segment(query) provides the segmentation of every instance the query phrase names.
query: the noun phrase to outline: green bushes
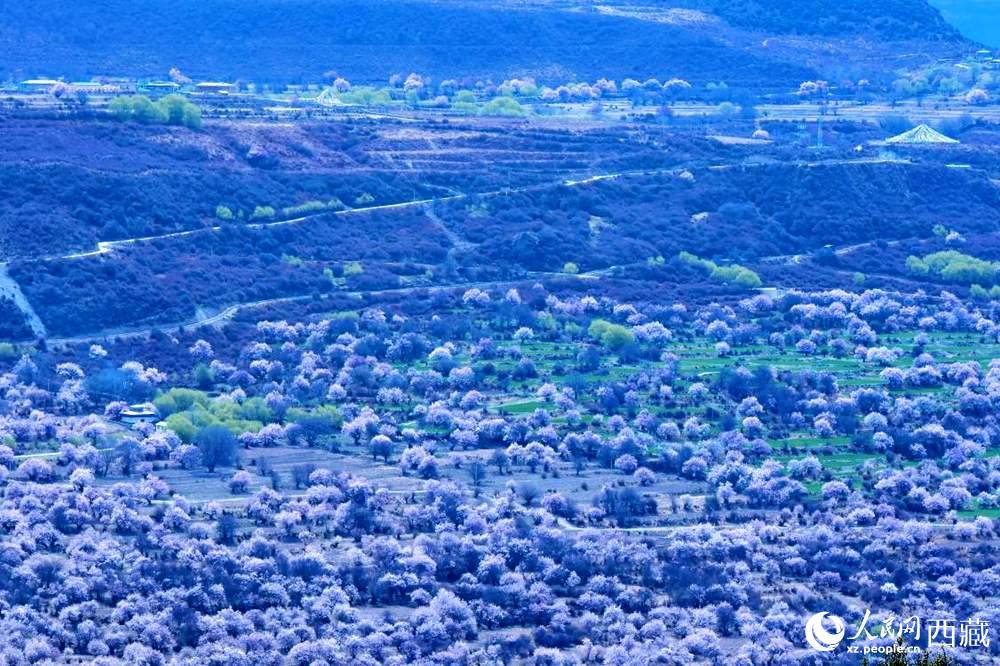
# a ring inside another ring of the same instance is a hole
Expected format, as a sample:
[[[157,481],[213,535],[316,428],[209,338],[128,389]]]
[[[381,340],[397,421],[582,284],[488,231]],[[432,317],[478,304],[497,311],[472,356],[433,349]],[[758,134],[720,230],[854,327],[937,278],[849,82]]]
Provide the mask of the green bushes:
[[[630,344],[635,343],[635,337],[631,330],[623,326],[606,321],[602,319],[596,319],[590,325],[588,329],[588,335],[593,338],[597,339],[603,345],[613,350],[619,350]]]
[[[260,206],[256,206],[252,215],[252,219],[272,219],[275,217],[276,213],[275,209],[270,206]]]
[[[256,432],[266,423],[272,422],[274,418],[272,411],[268,408],[263,398],[257,397],[249,398],[241,403],[213,400],[204,392],[185,388],[175,388],[155,398],[154,403],[162,416],[164,415],[167,428],[173,431],[185,442],[191,442],[201,430],[213,426],[224,427],[236,435],[248,432]]]
[[[689,265],[700,268],[708,272],[711,279],[718,282],[730,284],[747,289],[759,288],[763,283],[758,274],[748,268],[738,265],[720,266],[709,260],[702,259],[688,252],[681,252],[678,256],[681,261]]]
[[[202,122],[200,108],[189,101],[181,95],[168,95],[155,103],[146,96],[139,96],[118,97],[109,104],[108,108],[119,120],[137,122],[145,124],[162,124],[183,126],[193,129],[200,129]]]
[[[345,206],[339,198],[334,197],[327,201],[311,200],[298,204],[277,209],[268,205],[256,205],[250,216],[252,220],[269,220],[277,218],[289,218],[298,217],[330,211],[344,210]],[[241,210],[236,213],[228,206],[220,204],[216,209],[215,214],[218,219],[225,221],[230,221],[237,218],[244,219],[245,213]]]
[[[467,90],[460,90],[452,97],[451,106],[453,110],[469,114],[476,114],[478,106],[478,98],[474,92]]]
[[[335,211],[346,208],[339,198],[334,197],[328,201],[310,200],[298,205],[285,207],[281,209],[282,217],[291,217],[304,215],[331,210]]]
[[[984,301],[1000,300],[1000,285],[995,285],[988,289],[975,283],[970,289],[970,294],[974,299]]]
[[[386,106],[390,104],[392,100],[390,90],[386,88],[362,87],[355,87],[350,90],[337,94],[337,98],[346,104],[369,106]]]
[[[480,115],[489,116],[518,117],[523,117],[528,114],[524,107],[517,101],[512,98],[506,97],[497,97],[484,104],[480,110]]]
[[[156,104],[166,115],[166,124],[173,125],[181,125],[193,129],[200,129],[202,121],[200,108],[181,95],[173,94],[160,99]]]
[[[906,262],[906,266],[909,272],[918,276],[936,278],[943,281],[964,284],[990,285],[996,284],[1000,263],[987,261],[952,250],[928,254],[922,259],[916,256],[909,256]]]
[[[203,407],[208,405],[209,401],[208,396],[204,392],[185,388],[174,388],[169,391],[159,396],[154,400],[154,404],[159,412],[163,416],[168,416],[175,413],[189,410],[197,404]]]

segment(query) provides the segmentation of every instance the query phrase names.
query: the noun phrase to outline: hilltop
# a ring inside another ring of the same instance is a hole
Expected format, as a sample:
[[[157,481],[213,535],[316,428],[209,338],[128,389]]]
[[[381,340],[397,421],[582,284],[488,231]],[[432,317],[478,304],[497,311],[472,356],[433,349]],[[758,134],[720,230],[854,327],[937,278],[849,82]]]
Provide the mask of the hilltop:
[[[693,0],[692,5],[706,8],[732,25],[780,34],[835,35],[868,35],[892,41],[903,39],[916,39],[950,41],[958,39],[958,32],[926,0],[797,0],[791,3],[784,0]]]
[[[668,7],[622,2],[596,4],[555,1],[501,4],[467,0],[351,3],[340,0],[266,0],[250,3],[228,0],[154,0],[69,3],[64,0],[40,0],[29,5],[6,5],[0,32],[0,76],[16,78],[41,75],[75,78],[126,73],[141,77],[163,77],[173,66],[196,78],[253,79],[257,81],[315,81],[334,70],[358,82],[383,82],[392,74],[416,71],[438,78],[502,78],[531,76],[546,82],[633,77],[681,77],[700,84],[717,81],[759,90],[790,90],[804,79],[846,72],[856,63],[868,79],[876,78],[888,61],[893,68],[963,46],[962,38],[925,1],[879,2],[813,0],[803,3],[720,0],[680,0]],[[892,44],[906,41],[905,49]]]

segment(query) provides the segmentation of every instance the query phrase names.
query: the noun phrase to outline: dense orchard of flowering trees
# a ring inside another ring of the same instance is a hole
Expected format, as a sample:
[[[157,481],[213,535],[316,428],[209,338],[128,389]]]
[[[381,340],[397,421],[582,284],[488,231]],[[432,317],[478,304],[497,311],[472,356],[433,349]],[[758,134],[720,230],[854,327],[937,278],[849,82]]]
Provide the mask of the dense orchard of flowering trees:
[[[23,347],[0,367],[0,663],[292,665],[345,664],[857,664],[844,650],[816,653],[802,640],[805,618],[822,610],[857,624],[867,608],[880,620],[892,614],[1000,622],[996,508],[1000,506],[1000,362],[990,360],[1000,342],[1000,312],[950,296],[900,295],[882,291],[787,293],[705,305],[631,303],[526,285],[435,293],[433,307],[409,302],[165,336],[158,352],[184,359],[177,371],[159,370],[155,357],[124,358],[122,345],[109,342],[59,352]],[[986,663],[1000,654],[1000,641],[948,652],[959,663]],[[143,401],[152,401],[158,422],[129,422]]]

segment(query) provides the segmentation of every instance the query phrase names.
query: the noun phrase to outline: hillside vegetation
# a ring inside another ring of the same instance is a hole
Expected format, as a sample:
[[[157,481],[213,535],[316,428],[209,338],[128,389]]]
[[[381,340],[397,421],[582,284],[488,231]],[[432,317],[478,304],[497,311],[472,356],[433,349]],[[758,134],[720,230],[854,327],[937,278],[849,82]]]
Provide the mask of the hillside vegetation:
[[[677,0],[668,7],[651,7],[630,0],[583,7],[574,2],[488,3],[478,0],[431,1],[261,0],[252,3],[235,0],[156,0],[73,3],[62,0],[39,0],[31,3],[1,2],[4,19],[0,24],[0,78],[61,75],[73,80],[106,74],[162,78],[175,66],[194,79],[252,80],[257,83],[316,82],[335,71],[356,83],[384,83],[391,75],[418,72],[436,79],[501,80],[513,77],[533,77],[545,84],[608,78],[682,78],[699,87],[717,81],[762,92],[794,90],[801,81],[857,69],[859,75],[874,81],[891,77],[900,61],[887,62],[883,57],[892,43],[906,41],[905,56],[913,64],[940,56],[942,44],[962,45],[962,37],[924,0],[877,1]],[[768,45],[767,37],[808,35],[808,42]]]
[[[10,270],[52,333],[73,334],[153,323],[166,324],[192,319],[198,306],[216,308],[274,298],[315,296],[340,290],[391,289],[524,276],[526,270],[556,274],[570,263],[583,272],[641,268],[644,279],[692,284],[707,281],[750,288],[761,286],[761,278],[742,266],[770,258],[823,251],[825,246],[929,236],[936,221],[961,233],[991,233],[1000,228],[998,193],[981,175],[932,165],[850,164],[803,169],[788,165],[718,170],[695,170],[691,178],[669,174],[610,179],[583,186],[535,185],[498,196],[475,196],[437,203],[431,212],[421,206],[362,213],[363,218],[324,213],[295,224],[258,228],[236,220],[224,221],[222,230],[119,245],[98,257],[13,260]],[[901,262],[894,274],[915,277]],[[915,276],[936,283],[930,273]]]
[[[563,80],[667,74],[702,81],[714,80],[724,71],[728,80],[746,83],[761,78],[756,72],[766,65],[768,79],[786,87],[808,77],[806,68],[768,64],[683,28],[600,15],[546,10],[523,11],[476,5],[441,4],[416,1],[359,3],[339,1],[300,0],[292,3],[270,0],[250,3],[233,0],[178,0],[174,2],[114,0],[98,3],[68,3],[63,0],[42,0],[26,5],[7,3],[0,31],[0,72],[32,74],[46,72],[76,77],[127,71],[136,76],[163,76],[175,65],[192,77],[265,80],[317,80],[330,69],[342,72],[355,81],[384,81],[392,74],[420,70],[436,77],[533,75],[542,79]]]
[[[539,181],[548,182],[595,159],[607,170],[660,167],[669,156],[653,146],[639,144],[626,154],[620,150],[621,130],[595,130],[579,134],[558,130],[516,129],[478,124],[462,133],[432,124],[425,128],[357,122],[248,126],[224,124],[207,125],[200,133],[177,127],[106,122],[84,122],[0,119],[0,257],[7,259],[57,255],[93,250],[97,243],[195,229],[218,223],[217,208],[223,204],[238,220],[248,221],[258,206],[296,214],[294,206],[337,199],[347,206],[375,205],[461,192],[487,191]],[[681,156],[705,141],[674,139],[672,156]],[[413,170],[397,170],[398,163],[409,164]]]
[[[889,40],[909,39],[952,40],[958,37],[957,31],[943,19],[939,12],[924,0],[798,0],[791,2],[784,0],[697,0],[694,4],[706,7],[732,25],[775,33],[823,35],[847,35],[867,32]]]
[[[1000,128],[993,67],[920,0],[181,0],[0,1],[0,71],[81,77],[93,72],[236,80],[244,94],[128,93],[46,81],[0,95],[0,666],[473,666],[500,664],[531,666],[846,666],[862,653],[871,666],[955,666],[1000,662],[1000,548]],[[885,142],[922,121],[956,139],[945,146]],[[324,78],[330,87],[285,87]]]

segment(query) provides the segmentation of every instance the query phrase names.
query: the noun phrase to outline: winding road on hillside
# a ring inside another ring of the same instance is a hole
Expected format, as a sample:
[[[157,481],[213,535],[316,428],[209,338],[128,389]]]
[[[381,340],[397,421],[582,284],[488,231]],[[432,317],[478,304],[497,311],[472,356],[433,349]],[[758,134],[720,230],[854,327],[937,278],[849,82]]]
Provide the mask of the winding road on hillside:
[[[663,169],[633,170],[587,176],[580,178],[564,178],[557,181],[481,192],[451,194],[444,196],[427,198],[334,211],[322,211],[297,217],[270,222],[245,223],[241,228],[254,229],[264,229],[297,224],[326,215],[348,217],[373,213],[422,207],[431,212],[436,204],[468,199],[486,198],[542,191],[556,187],[578,187],[604,181],[628,178],[669,175],[678,175],[687,169],[696,167],[679,166]],[[88,258],[109,253],[117,248],[169,239],[180,238],[220,231],[227,227],[220,225],[212,225],[168,233],[97,242],[96,249],[60,255],[44,255],[17,259],[23,262]],[[809,161],[805,160],[786,162],[780,164],[806,168],[823,166],[864,165],[893,163],[908,164],[908,160],[889,158],[854,158]],[[761,168],[771,164],[734,162],[703,167],[711,171],[721,171],[740,168]],[[450,237],[455,234],[444,226],[445,233]],[[434,215],[436,222],[441,220]]]
[[[445,224],[433,209],[439,204],[470,198],[486,198],[543,190],[558,186],[575,187],[625,177],[668,175],[678,175],[684,168],[621,172],[589,176],[579,179],[567,179],[520,187],[468,194],[464,193],[356,208],[332,212],[327,211],[274,222],[246,224],[244,228],[261,229],[301,223],[313,218],[330,214],[345,218],[372,213],[421,207],[429,219],[440,227],[452,245],[452,250],[471,248],[473,244],[463,239]],[[217,313],[184,321],[148,326],[112,328],[89,334],[49,339],[47,343],[58,346],[98,341],[111,337],[144,337],[157,330],[185,327],[197,327],[217,325],[230,320],[241,310],[257,308],[279,303],[307,300],[312,295],[302,295],[266,299],[229,305]],[[223,230],[222,225],[180,231],[164,234],[98,242],[97,249],[66,254],[35,257],[21,261],[43,261],[84,259],[110,253],[116,248],[169,239],[186,237]],[[34,322],[32,328],[38,337],[46,337],[44,325],[17,284],[6,272],[6,264],[0,264],[0,294],[5,289],[18,295],[15,301],[27,320]],[[408,293],[423,289],[487,288],[517,284],[524,280],[505,280],[501,281],[396,288],[379,290],[340,292],[359,297],[367,294]],[[581,278],[594,277],[582,274]]]
[[[811,252],[768,256],[758,260],[759,263],[768,264],[782,264],[789,265],[805,263],[815,251]],[[836,248],[830,248],[835,256],[842,257],[854,252],[874,246],[881,241],[876,240],[872,240],[864,242],[843,246]],[[898,245],[902,240],[898,240],[887,241],[886,244],[892,246]]]
[[[184,321],[147,326],[115,328],[94,333],[58,338],[49,338],[46,343],[51,347],[63,347],[70,344],[98,342],[110,338],[135,338],[146,337],[156,330],[160,331],[181,328],[196,328],[219,325],[232,320],[237,313],[244,310],[251,310],[278,304],[305,301],[313,298],[313,294],[278,297],[229,305],[215,314]],[[531,279],[530,275],[520,279],[455,283],[433,285],[400,287],[372,290],[340,291],[334,294],[359,298],[372,295],[409,294],[422,291],[429,293],[459,289],[511,287]],[[552,274],[570,278],[582,276],[569,276],[562,274]]]
[[[435,212],[436,205],[467,199],[489,198],[522,193],[537,192],[556,187],[578,187],[625,178],[656,176],[676,176],[693,167],[681,165],[664,169],[636,170],[590,175],[486,192],[464,193],[349,209],[333,212],[325,211],[283,220],[245,224],[244,228],[261,229],[302,223],[323,215],[332,215],[346,218],[380,212],[421,208],[430,220],[440,227],[452,245],[451,251],[467,249],[474,246],[453,231]],[[219,325],[230,320],[241,310],[310,299],[312,295],[297,295],[232,304],[215,313],[182,321],[133,327],[118,327],[82,335],[47,339],[48,343],[59,346],[98,341],[112,337],[145,337],[155,330]],[[76,260],[112,253],[116,248],[219,231],[225,228],[222,224],[162,234],[99,242],[94,250],[24,259],[19,261]],[[38,338],[48,337],[44,324],[16,282],[8,275],[5,264],[0,264],[0,294],[9,293]],[[358,297],[393,293],[404,294],[422,290],[446,290],[462,288],[492,288],[517,284],[531,277],[527,275],[518,280],[416,286],[340,293]],[[829,165],[868,165],[901,161],[890,159],[855,158],[811,161],[804,160],[784,163],[807,168]],[[766,164],[738,162],[701,167],[712,171],[767,166]],[[612,274],[616,265],[572,276],[578,279],[598,279]],[[766,261],[802,262],[806,255],[786,255],[782,257],[770,257]],[[839,249],[838,253],[864,247],[868,242]]]

